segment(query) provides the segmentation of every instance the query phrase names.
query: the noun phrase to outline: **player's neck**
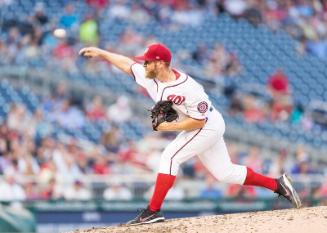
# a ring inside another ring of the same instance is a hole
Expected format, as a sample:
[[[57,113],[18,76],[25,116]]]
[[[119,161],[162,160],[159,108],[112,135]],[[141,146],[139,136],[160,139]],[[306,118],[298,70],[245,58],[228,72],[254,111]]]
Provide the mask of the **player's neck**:
[[[163,70],[158,74],[157,79],[161,82],[169,82],[174,81],[176,80],[176,76],[174,72],[169,68],[170,69]]]

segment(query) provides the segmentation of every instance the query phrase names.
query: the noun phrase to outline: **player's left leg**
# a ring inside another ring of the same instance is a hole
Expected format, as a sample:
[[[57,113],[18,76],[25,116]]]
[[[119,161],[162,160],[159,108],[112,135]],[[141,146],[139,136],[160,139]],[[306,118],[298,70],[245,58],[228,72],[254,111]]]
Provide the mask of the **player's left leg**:
[[[292,185],[290,180],[285,174],[278,179],[271,178],[255,172],[251,168],[244,166],[235,164],[231,162],[227,148],[222,136],[221,138],[213,147],[209,149],[201,155],[199,155],[199,158],[203,164],[212,174],[218,180],[223,182],[236,184],[257,186],[262,187],[269,189],[278,194],[283,196],[292,203],[294,207],[298,208],[301,206],[301,202],[295,190]]]
[[[128,224],[133,225],[152,223],[160,221],[164,221],[164,218],[160,211],[161,207],[168,192],[172,187],[179,169],[180,164],[189,159],[197,154],[200,154],[215,144],[219,135],[218,131],[200,129],[192,131],[180,133],[165,149],[161,156],[158,172],[153,194],[149,202],[148,207],[141,212],[136,218],[128,222]]]

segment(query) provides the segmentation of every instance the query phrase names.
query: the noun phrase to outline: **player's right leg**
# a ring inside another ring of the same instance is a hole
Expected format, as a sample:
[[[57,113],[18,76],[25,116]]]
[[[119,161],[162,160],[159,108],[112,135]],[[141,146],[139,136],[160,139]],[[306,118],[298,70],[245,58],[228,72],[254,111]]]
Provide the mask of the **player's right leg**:
[[[235,164],[231,162],[229,154],[225,142],[222,136],[221,139],[212,147],[199,156],[199,158],[203,164],[212,174],[217,180],[228,183],[246,185],[256,186],[263,187],[269,189],[278,194],[284,197],[292,203],[294,207],[298,208],[301,206],[301,202],[294,188],[291,183],[290,179],[285,175],[282,176],[278,179],[271,178],[260,174],[245,166]]]

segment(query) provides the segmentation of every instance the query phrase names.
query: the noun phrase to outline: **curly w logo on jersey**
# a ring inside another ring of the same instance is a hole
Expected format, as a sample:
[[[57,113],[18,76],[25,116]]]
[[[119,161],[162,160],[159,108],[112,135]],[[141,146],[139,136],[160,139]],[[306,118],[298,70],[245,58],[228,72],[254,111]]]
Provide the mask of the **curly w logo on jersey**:
[[[172,94],[174,95],[169,95],[167,98],[167,100],[171,101],[175,104],[177,105],[181,105],[185,100],[185,96],[180,96],[176,95]]]

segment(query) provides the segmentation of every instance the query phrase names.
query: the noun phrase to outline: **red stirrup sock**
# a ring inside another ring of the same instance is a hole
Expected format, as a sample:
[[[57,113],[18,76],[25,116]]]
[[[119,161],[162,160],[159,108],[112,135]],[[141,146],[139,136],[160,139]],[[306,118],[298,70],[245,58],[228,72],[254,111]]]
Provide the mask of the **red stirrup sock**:
[[[165,197],[169,190],[173,185],[176,178],[176,176],[173,176],[168,174],[158,173],[155,186],[154,192],[151,199],[149,203],[149,209],[152,211],[156,211],[160,210]]]
[[[260,174],[255,172],[250,168],[247,167],[247,175],[245,181],[243,185],[248,185],[264,187],[273,191],[276,191],[277,189],[277,183],[276,179],[271,178]]]

